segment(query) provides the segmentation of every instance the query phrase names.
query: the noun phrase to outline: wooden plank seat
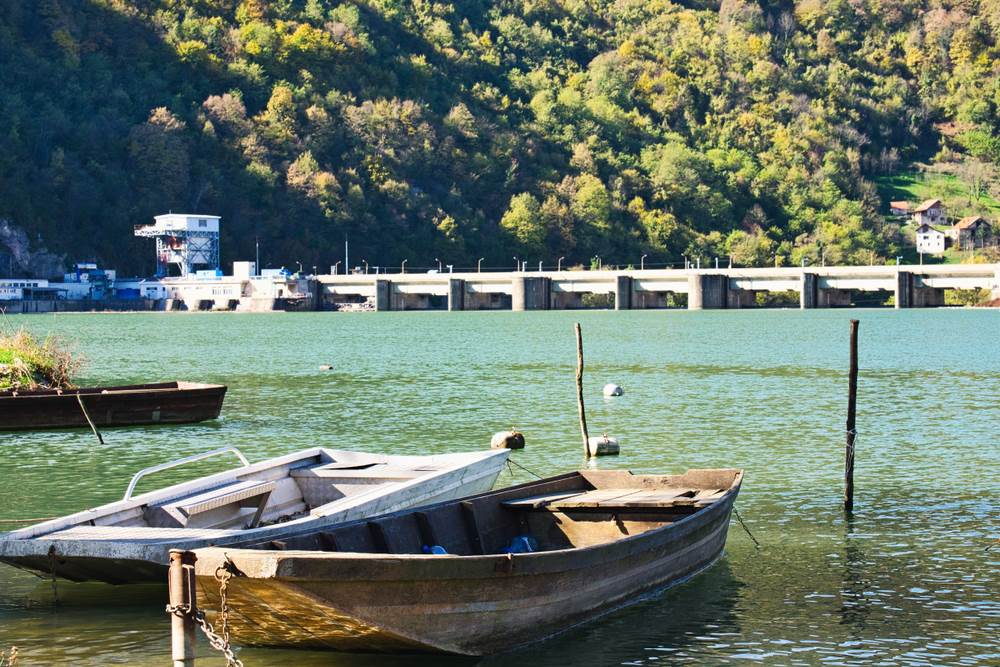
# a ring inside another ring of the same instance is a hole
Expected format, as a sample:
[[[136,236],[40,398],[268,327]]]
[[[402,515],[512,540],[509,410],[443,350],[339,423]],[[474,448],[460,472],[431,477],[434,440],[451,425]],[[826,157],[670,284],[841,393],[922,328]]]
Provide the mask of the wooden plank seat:
[[[274,481],[247,480],[231,484],[149,509],[163,513],[155,523],[159,525],[171,523],[178,527],[186,527],[192,517],[230,506],[237,511],[228,520],[237,520],[241,515],[240,508],[255,508],[255,512],[247,527],[252,528],[258,525],[268,500],[276,485]],[[227,518],[219,518],[224,522]],[[165,520],[168,517],[174,521]]]
[[[549,494],[502,502],[503,507],[516,510],[587,510],[668,509],[680,507],[704,507],[713,503],[724,494],[726,490],[681,489],[655,489],[624,488],[579,492]]]
[[[419,473],[409,469],[380,466],[373,469],[369,467],[363,468],[334,468],[326,467],[302,469],[289,471],[292,478],[331,478],[346,480],[364,479],[381,480],[403,480],[412,479],[419,476]]]

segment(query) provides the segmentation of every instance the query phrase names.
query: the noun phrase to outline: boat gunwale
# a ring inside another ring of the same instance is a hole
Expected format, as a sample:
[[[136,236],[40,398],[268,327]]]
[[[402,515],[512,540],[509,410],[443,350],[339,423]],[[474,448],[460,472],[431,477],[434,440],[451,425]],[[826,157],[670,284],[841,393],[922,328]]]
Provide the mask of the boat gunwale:
[[[143,394],[151,394],[155,395],[169,393],[198,392],[226,391],[229,387],[224,384],[195,382],[177,380],[160,383],[154,383],[135,385],[80,387],[64,389],[8,390],[0,391],[0,400],[11,400],[35,398],[39,399],[84,396],[99,396],[104,397],[129,396]]]
[[[740,490],[744,475],[744,469],[693,469],[698,470],[737,470],[736,475],[728,490],[715,501],[678,520],[635,534],[591,545],[513,554],[395,554],[389,553],[259,549],[221,546],[196,549],[196,576],[214,576],[215,566],[201,563],[217,555],[222,556],[222,561],[237,559],[241,561],[260,563],[261,571],[250,578],[294,581],[310,579],[281,572],[293,568],[296,562],[328,562],[342,566],[353,562],[366,567],[377,567],[380,561],[386,564],[410,564],[439,563],[443,566],[453,566],[458,563],[467,564],[472,570],[479,566],[494,566],[500,561],[510,560],[513,565],[512,571],[504,574],[517,573],[517,562],[532,566],[532,572],[519,574],[543,574],[551,563],[574,557],[582,561],[573,568],[561,567],[562,571],[589,566],[588,560],[610,549],[630,550],[635,545],[660,540],[668,541],[682,538],[702,525],[711,524],[717,514],[730,511]],[[580,470],[540,480],[546,482],[582,476]],[[417,510],[400,511],[342,524],[361,523],[398,514],[406,514]],[[470,496],[461,500],[470,500],[518,488],[510,487]],[[424,513],[437,507],[452,504],[459,501],[447,501],[419,508]],[[371,577],[370,572],[346,578],[350,580],[363,580]],[[657,508],[633,508],[635,513],[648,512]],[[536,481],[518,486],[527,487],[540,483]],[[233,561],[239,568],[241,563]]]

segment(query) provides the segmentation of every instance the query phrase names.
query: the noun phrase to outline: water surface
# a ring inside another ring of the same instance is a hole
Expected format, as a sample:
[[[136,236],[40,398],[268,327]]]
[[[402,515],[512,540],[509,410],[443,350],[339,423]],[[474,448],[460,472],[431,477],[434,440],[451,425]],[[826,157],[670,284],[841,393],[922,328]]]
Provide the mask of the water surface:
[[[514,457],[525,468],[546,476],[583,466],[575,403],[573,321],[583,323],[590,430],[620,437],[623,454],[592,465],[669,473],[692,467],[741,466],[748,472],[738,506],[760,549],[734,521],[724,559],[710,571],[684,586],[541,645],[482,664],[579,665],[769,664],[778,665],[1000,665],[1000,547],[984,549],[1000,535],[1000,311],[988,310],[844,311],[791,311],[270,314],[63,314],[12,318],[15,324],[73,339],[87,359],[86,384],[182,379],[228,383],[223,419],[198,425],[107,430],[103,447],[85,430],[0,435],[0,520],[59,515],[118,499],[134,470],[229,443],[255,460],[314,445],[402,453],[452,452],[487,446],[492,432],[515,427],[525,432],[529,447]],[[59,583],[60,607],[52,606],[50,583],[0,564],[0,646],[19,645],[22,665],[163,665],[169,660],[169,625],[162,590]],[[847,522],[840,509],[846,392],[848,319],[861,319],[856,513]],[[471,664],[476,661],[265,650],[242,650],[246,666]],[[611,380],[625,386],[625,397],[604,400],[599,388]],[[177,472],[150,479],[139,491],[179,479]],[[529,474],[516,468],[499,483],[528,482]],[[221,665],[202,644],[205,665]]]

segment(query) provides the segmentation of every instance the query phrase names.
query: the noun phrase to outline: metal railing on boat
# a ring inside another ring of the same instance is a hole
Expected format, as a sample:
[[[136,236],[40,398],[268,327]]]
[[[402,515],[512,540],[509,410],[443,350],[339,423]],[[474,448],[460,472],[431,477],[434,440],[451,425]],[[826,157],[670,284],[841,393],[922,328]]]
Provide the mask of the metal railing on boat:
[[[140,479],[145,476],[153,473],[176,467],[189,463],[206,459],[211,457],[229,452],[234,453],[240,460],[244,468],[250,466],[250,462],[240,450],[233,446],[226,446],[213,450],[193,455],[165,463],[145,468],[137,472],[132,478],[122,499],[128,501],[131,497],[135,487]]]

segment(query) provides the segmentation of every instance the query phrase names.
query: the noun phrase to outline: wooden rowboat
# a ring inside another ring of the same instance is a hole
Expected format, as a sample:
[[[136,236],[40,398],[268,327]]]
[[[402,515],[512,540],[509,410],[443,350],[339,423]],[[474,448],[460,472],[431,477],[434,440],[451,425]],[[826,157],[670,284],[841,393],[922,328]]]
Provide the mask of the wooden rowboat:
[[[98,580],[116,584],[147,581],[164,582],[170,547],[192,549],[247,540],[273,540],[298,532],[490,490],[506,461],[510,450],[417,456],[399,456],[314,448],[252,464],[236,448],[226,447],[142,470],[133,477],[120,501],[0,535],[0,561],[39,573],[74,580]],[[237,454],[243,466],[133,497],[135,486],[145,475],[228,452]]]
[[[694,576],[712,565],[723,552],[731,511],[743,478],[740,469],[691,470],[678,476],[634,475],[626,471],[582,471],[467,498],[297,535],[287,539],[236,544],[232,548],[195,551],[199,608],[218,609],[220,602],[216,570],[222,565],[235,575],[228,581],[228,608],[233,641],[253,645],[396,652],[443,652],[468,655],[491,654],[543,639]]]
[[[88,423],[81,402],[97,427],[140,425],[166,423],[189,423],[218,418],[227,389],[224,385],[175,381],[163,383],[64,390],[0,391],[0,430],[27,430],[53,428],[87,427]]]

